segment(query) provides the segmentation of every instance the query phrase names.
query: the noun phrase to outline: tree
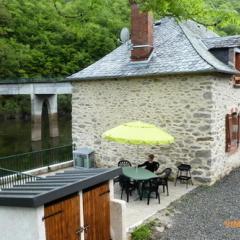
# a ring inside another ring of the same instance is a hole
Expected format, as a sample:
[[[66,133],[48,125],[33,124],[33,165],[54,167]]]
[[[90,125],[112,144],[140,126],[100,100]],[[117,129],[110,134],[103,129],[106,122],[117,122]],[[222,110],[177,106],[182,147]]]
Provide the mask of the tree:
[[[204,25],[210,27],[214,28],[218,30],[222,33],[225,31],[229,32],[229,27],[234,28],[238,31],[240,27],[240,17],[239,13],[240,7],[240,2],[237,0],[182,0],[135,0],[145,10],[151,10],[159,17],[169,16],[174,17],[180,20],[187,19],[191,19]],[[230,32],[235,33],[232,29]]]
[[[90,1],[78,0],[69,1],[61,0],[56,1],[42,0],[10,0],[8,1],[0,0],[0,66],[0,78],[55,78],[68,76],[92,63],[114,49],[118,44],[117,39],[120,29],[128,23],[128,13],[129,11],[127,1],[115,0],[113,2],[109,0],[88,0]],[[79,14],[79,18],[68,18],[64,16],[67,14],[75,14]],[[61,14],[56,10],[55,5],[61,10]]]

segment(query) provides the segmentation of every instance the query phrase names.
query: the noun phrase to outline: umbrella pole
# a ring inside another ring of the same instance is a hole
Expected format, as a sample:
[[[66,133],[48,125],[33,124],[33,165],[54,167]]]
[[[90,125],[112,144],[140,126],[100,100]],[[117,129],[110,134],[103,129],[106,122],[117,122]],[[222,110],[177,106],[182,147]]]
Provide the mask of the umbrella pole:
[[[139,145],[137,145],[137,160],[139,163]]]

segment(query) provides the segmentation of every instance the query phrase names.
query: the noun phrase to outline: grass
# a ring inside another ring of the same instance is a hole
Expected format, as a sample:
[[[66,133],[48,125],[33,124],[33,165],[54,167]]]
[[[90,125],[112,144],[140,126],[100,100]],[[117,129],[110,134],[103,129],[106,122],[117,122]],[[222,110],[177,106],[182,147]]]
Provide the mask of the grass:
[[[155,221],[151,221],[151,222],[145,224],[140,226],[141,227],[138,227],[132,232],[131,237],[132,240],[150,240],[151,238],[153,228],[155,225]]]

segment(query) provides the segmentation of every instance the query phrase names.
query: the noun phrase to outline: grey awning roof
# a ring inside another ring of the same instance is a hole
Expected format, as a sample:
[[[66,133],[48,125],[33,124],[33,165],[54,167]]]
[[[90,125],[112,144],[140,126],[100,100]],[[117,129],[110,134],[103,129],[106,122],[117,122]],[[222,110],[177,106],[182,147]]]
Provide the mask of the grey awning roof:
[[[217,35],[206,28],[192,21],[187,21],[180,23],[172,18],[165,18],[161,20],[161,24],[154,26],[154,51],[151,59],[145,63],[134,63],[130,61],[130,49],[128,45],[124,44],[119,47],[98,61],[84,69],[68,77],[69,80],[85,80],[106,79],[110,78],[115,79],[120,78],[139,77],[159,75],[203,73],[208,73],[217,72],[231,74],[237,74],[236,70],[220,61],[209,52],[207,47],[203,44],[202,39],[209,38],[216,38]]]
[[[16,185],[11,188],[0,191],[0,206],[7,206],[30,207],[37,207],[58,199],[72,194],[96,185],[114,178],[122,173],[122,168],[110,168],[106,169],[100,168],[92,168],[88,169],[84,168],[78,168],[76,169],[70,170],[60,173],[58,173],[53,176],[48,176],[42,179],[39,179],[33,182],[29,182],[23,185]]]

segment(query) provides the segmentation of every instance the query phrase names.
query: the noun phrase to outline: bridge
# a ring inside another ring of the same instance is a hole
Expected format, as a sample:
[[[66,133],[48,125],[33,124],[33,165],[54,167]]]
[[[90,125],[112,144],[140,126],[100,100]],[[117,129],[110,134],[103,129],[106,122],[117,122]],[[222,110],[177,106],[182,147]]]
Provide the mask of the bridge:
[[[46,105],[48,110],[49,120],[50,136],[55,137],[59,136],[58,124],[57,103],[57,94],[72,94],[72,86],[70,82],[38,82],[29,80],[27,81],[0,81],[0,95],[31,95],[31,109],[32,131],[32,141],[37,141],[41,140],[42,113],[43,105],[44,104]]]

